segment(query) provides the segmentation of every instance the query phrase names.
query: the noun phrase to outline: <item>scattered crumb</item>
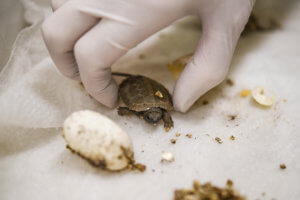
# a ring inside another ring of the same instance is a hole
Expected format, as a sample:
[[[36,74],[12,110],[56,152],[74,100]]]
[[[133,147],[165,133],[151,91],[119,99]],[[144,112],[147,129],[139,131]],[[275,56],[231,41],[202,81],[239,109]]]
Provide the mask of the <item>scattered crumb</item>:
[[[246,97],[250,95],[251,94],[251,90],[247,89],[243,90],[238,94],[242,97]]]
[[[284,164],[280,164],[280,169],[286,169],[286,165]]]
[[[191,138],[192,138],[192,134],[186,134],[186,137]]]
[[[140,163],[135,163],[137,164],[133,164],[132,169],[134,171],[144,172],[146,170],[146,166]]]
[[[275,98],[273,95],[269,96],[266,96],[265,93],[265,89],[263,87],[257,86],[257,88],[256,86],[252,92],[252,96],[255,101],[259,104],[265,106],[272,106],[274,104]]]
[[[175,190],[174,193],[174,200],[246,200],[246,197],[243,196],[233,189],[233,182],[230,180],[227,181],[227,183],[226,187],[222,188],[215,186],[210,183],[201,184],[197,181],[195,180],[193,184],[193,188],[189,189],[183,189]]]
[[[144,150],[140,151],[143,153],[144,153]]]
[[[155,96],[156,96],[162,99],[163,98],[163,94],[158,90],[157,92],[156,90]]]
[[[176,142],[176,140],[174,139],[170,139],[170,142],[173,144],[177,143]]]
[[[232,121],[236,119],[237,115],[229,115],[228,118],[229,116],[229,121]]]
[[[264,196],[267,194],[264,192],[263,191],[261,195]]]
[[[181,134],[180,133],[176,133],[176,137],[179,137]]]
[[[168,152],[166,152],[162,154],[162,158],[161,162],[173,162],[174,161],[174,157],[172,153]]]
[[[284,101],[286,104],[287,100],[288,99],[283,99],[283,103]]]
[[[143,54],[141,54],[137,57],[140,59],[145,59],[146,56]]]
[[[155,169],[152,169],[152,172],[155,172]]]
[[[203,100],[202,104],[205,105],[209,104],[209,101],[207,100]]]
[[[171,129],[169,127],[165,127],[165,132],[167,132]]]
[[[229,86],[233,86],[234,85],[234,81],[229,78],[229,79],[226,80],[226,82]]]
[[[235,139],[236,138],[232,135],[229,137],[231,138],[229,139],[234,141]]]
[[[209,137],[211,135],[209,134],[204,134]]]
[[[215,136],[215,140],[220,144],[221,144],[224,142],[220,139],[222,138],[216,137]]]

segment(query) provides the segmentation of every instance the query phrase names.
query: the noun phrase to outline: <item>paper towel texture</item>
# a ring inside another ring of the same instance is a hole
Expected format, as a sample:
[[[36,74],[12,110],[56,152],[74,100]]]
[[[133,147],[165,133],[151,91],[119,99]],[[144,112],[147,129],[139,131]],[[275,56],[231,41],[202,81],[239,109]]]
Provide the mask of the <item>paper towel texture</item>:
[[[47,2],[28,0],[23,2],[25,9],[25,20],[31,25],[20,32],[14,45],[11,57],[0,75],[0,199],[8,200],[13,199],[96,199],[107,200],[114,199],[163,200],[172,199],[174,188],[190,187],[194,179],[204,182],[209,181],[219,186],[223,186],[228,178],[233,180],[237,189],[249,199],[259,199],[296,200],[300,199],[300,140],[299,131],[300,93],[298,87],[300,83],[300,36],[300,3],[296,1],[284,1],[279,7],[273,8],[277,18],[282,24],[281,29],[272,32],[254,33],[240,39],[228,77],[235,81],[232,87],[224,82],[201,98],[186,114],[172,113],[175,127],[170,132],[165,133],[162,125],[154,127],[135,117],[120,117],[115,110],[106,109],[89,97],[79,84],[61,76],[50,59],[40,34],[40,27],[43,20],[50,12]],[[134,146],[136,160],[147,165],[147,171],[142,174],[127,172],[113,174],[105,172],[91,166],[84,160],[68,151],[62,138],[60,128],[65,117],[72,112],[81,109],[93,109],[109,117],[118,123],[131,136]],[[161,82],[171,91],[175,82],[167,69],[166,64],[181,56],[193,52],[201,35],[200,26],[196,19],[187,19],[177,23],[152,37],[122,58],[113,66],[113,70],[146,75]],[[276,104],[268,109],[259,106],[250,98],[242,98],[237,94],[243,89],[251,89],[260,84],[276,96]],[[174,163],[160,163],[162,151],[172,152],[175,158]],[[169,140],[178,132],[182,133],[175,144],[171,144]],[[222,138],[223,144],[216,143],[215,137]],[[282,162],[288,167],[281,171],[279,167]],[[192,134],[192,139],[184,136],[188,133]],[[234,141],[229,139],[232,134],[236,137]],[[203,100],[209,100],[207,105],[202,104]],[[230,115],[237,115],[232,121]]]

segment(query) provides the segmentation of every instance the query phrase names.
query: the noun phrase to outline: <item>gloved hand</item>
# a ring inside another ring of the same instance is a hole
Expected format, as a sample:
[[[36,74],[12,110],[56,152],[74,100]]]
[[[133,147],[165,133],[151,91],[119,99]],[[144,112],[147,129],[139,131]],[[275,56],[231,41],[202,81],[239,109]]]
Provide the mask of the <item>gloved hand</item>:
[[[128,0],[52,0],[54,14],[45,21],[42,28],[43,37],[54,62],[62,74],[70,78],[82,81],[87,91],[98,101],[109,107],[115,106],[117,99],[117,86],[111,75],[110,66],[129,50],[133,48],[148,37],[186,15],[197,15],[202,19],[203,33],[194,57],[184,70],[176,84],[173,96],[174,108],[184,113],[203,94],[224,80],[228,70],[236,44],[251,12],[255,0]]]

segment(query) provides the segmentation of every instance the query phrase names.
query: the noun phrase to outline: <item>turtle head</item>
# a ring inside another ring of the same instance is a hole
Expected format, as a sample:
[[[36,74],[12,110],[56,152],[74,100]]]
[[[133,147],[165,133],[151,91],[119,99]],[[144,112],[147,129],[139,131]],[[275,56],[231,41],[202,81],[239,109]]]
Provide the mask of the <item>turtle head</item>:
[[[148,110],[144,112],[143,116],[145,121],[149,123],[155,124],[156,123],[160,120],[162,119],[163,113],[163,112],[161,108],[153,107]]]

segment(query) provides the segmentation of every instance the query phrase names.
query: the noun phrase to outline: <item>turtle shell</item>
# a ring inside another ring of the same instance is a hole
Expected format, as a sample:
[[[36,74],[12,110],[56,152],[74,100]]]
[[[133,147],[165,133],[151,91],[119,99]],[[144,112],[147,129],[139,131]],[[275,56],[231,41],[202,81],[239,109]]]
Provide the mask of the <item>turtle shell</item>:
[[[158,107],[167,110],[173,110],[173,105],[171,96],[167,89],[161,84],[149,78],[140,75],[134,76],[134,75],[125,79],[120,85],[119,90],[119,94],[123,102],[127,105],[130,110],[139,111],[145,111],[152,107]]]

